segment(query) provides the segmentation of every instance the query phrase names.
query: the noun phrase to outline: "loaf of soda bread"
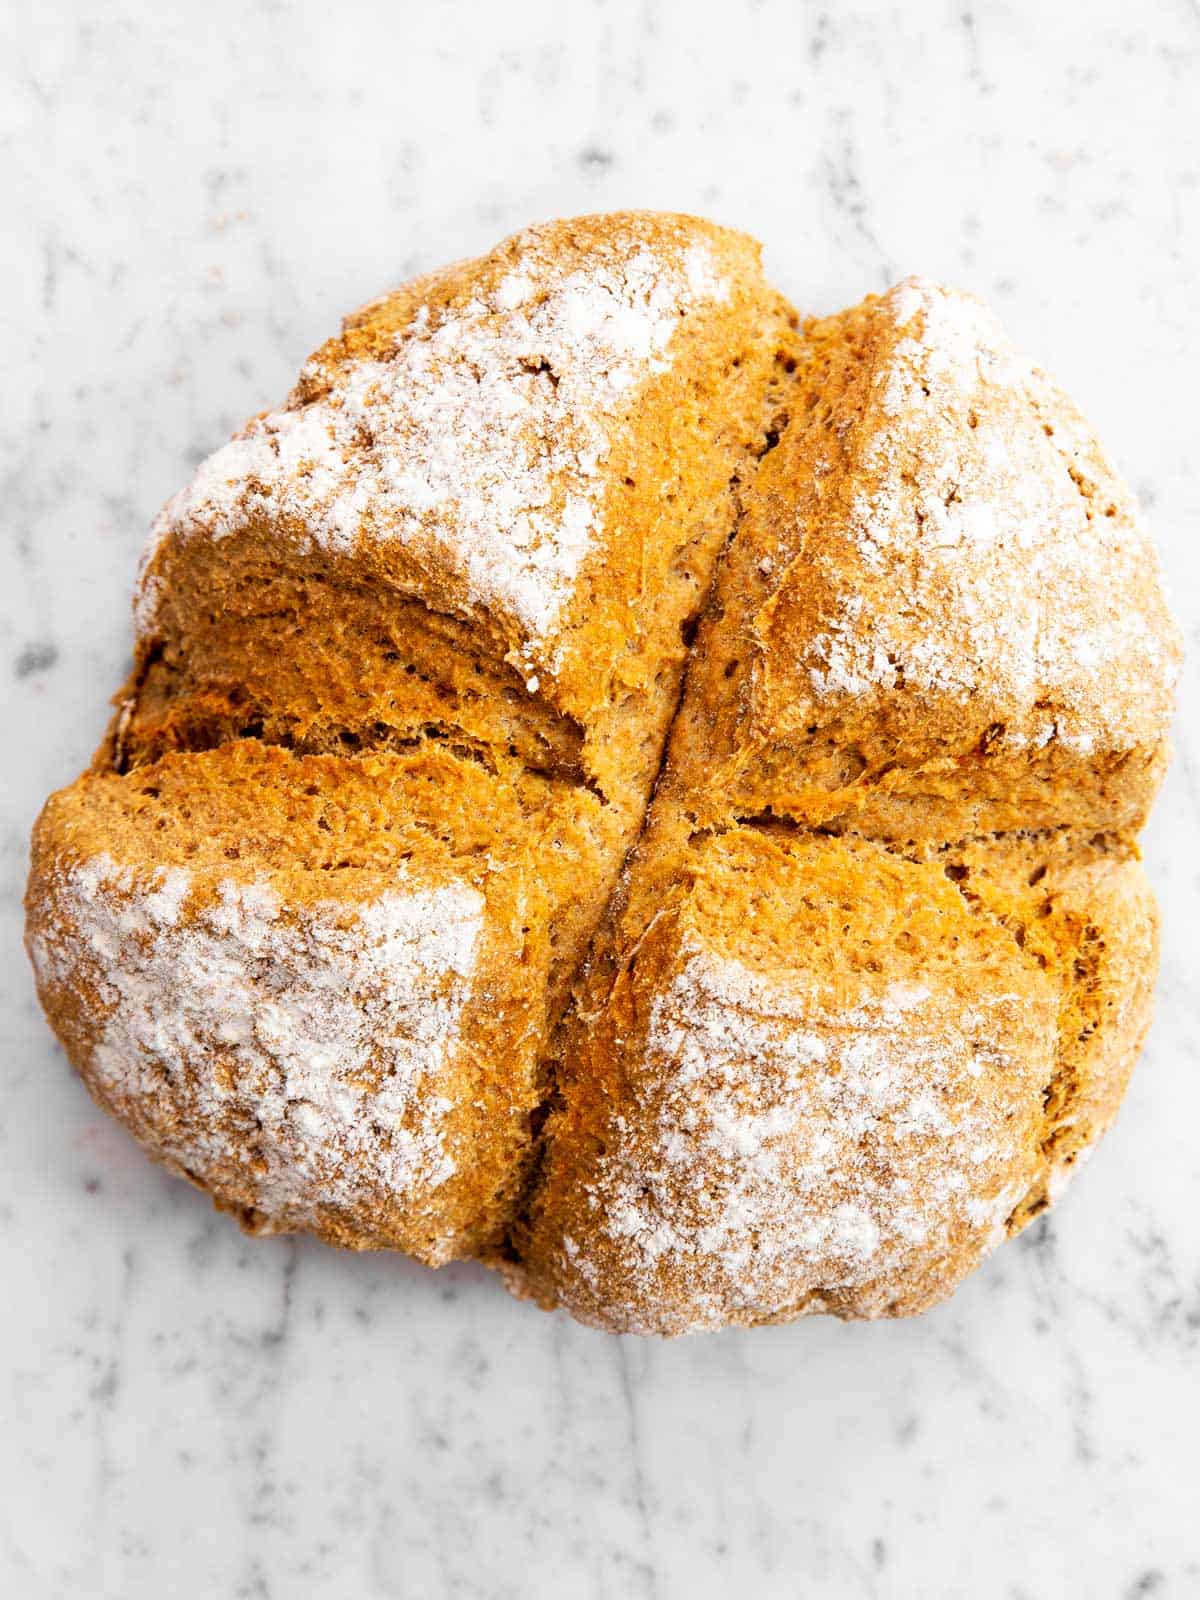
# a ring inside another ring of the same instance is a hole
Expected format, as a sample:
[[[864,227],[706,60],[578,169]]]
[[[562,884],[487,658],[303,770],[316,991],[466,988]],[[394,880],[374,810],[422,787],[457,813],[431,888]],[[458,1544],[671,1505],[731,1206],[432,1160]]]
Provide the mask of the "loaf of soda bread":
[[[805,323],[763,279],[754,242],[692,217],[630,213],[542,225],[366,307],[308,362],[286,406],[253,419],[157,518],[138,579],[135,666],[89,772],[49,801],[34,832],[27,938],[46,1015],[92,1092],[156,1156],[256,1232],[303,1228],[339,1245],[398,1248],[432,1264],[472,1255],[499,1267],[516,1292],[605,1328],[666,1334],[829,1311],[846,1317],[912,1313],[940,1299],[994,1244],[1049,1204],[1114,1115],[1149,1021],[1157,926],[1135,839],[1162,775],[1179,647],[1137,508],[1076,411],[972,298],[914,279],[839,316]]]

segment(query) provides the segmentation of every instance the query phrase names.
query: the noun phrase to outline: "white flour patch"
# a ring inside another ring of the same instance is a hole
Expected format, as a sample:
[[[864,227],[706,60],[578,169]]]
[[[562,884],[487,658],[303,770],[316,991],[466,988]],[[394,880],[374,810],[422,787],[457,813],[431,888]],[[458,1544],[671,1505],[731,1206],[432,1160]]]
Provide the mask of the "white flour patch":
[[[992,314],[974,298],[913,278],[884,298],[900,336],[891,360],[876,373],[867,413],[878,420],[862,455],[863,482],[824,566],[842,602],[812,646],[806,669],[808,691],[820,699],[897,692],[935,694],[990,707],[1009,746],[1041,748],[1053,740],[1085,756],[1095,748],[1125,748],[1162,735],[1178,663],[1160,593],[1157,559],[1134,502],[1073,407],[1040,371],[1019,357]]]
[[[106,1020],[89,1062],[92,1080],[150,1144],[218,1190],[233,1178],[273,1224],[297,1227],[323,1205],[352,1208],[359,1199],[412,1196],[441,1185],[455,1171],[440,1129],[450,1103],[439,1091],[473,970],[483,913],[483,897],[471,887],[397,888],[361,905],[326,903],[286,914],[268,883],[221,884],[217,901],[182,917],[190,886],[186,872],[159,869],[149,887],[106,855],[74,867],[56,904],[56,923],[34,953],[43,981],[70,984],[82,974],[99,989]]]
[[[882,1311],[894,1286],[950,1245],[982,1255],[995,1240],[1021,1191],[1013,1188],[1014,1135],[1006,1114],[1031,1091],[1027,1072],[1004,1048],[1016,998],[992,995],[967,1014],[920,984],[897,984],[836,1015],[818,997],[769,982],[738,963],[697,949],[655,1006],[632,1105],[616,1123],[589,1194],[592,1220],[616,1248],[628,1301],[616,1320],[630,1331],[664,1330],[663,1308],[675,1307],[671,1333],[719,1327],[738,1315],[767,1316],[796,1306],[804,1296],[854,1291]],[[570,1238],[563,1245],[568,1271],[600,1291],[586,1244]],[[603,1299],[611,1317],[612,1265],[607,1266]],[[1006,1080],[1012,1089],[999,1097],[988,1087]]]
[[[667,257],[633,238],[623,259],[565,273],[531,232],[513,268],[489,291],[434,320],[423,307],[386,359],[359,360],[329,374],[330,392],[318,401],[258,418],[201,466],[192,484],[169,502],[157,520],[143,563],[145,576],[163,539],[228,536],[256,515],[288,520],[323,550],[345,552],[362,540],[401,543],[421,565],[444,574],[472,606],[504,613],[520,626],[527,652],[548,637],[600,528],[600,475],[634,386],[669,367],[671,342],[684,316],[703,302],[727,299],[728,289],[702,244]],[[136,616],[142,633],[153,630],[154,578],[147,576]]]

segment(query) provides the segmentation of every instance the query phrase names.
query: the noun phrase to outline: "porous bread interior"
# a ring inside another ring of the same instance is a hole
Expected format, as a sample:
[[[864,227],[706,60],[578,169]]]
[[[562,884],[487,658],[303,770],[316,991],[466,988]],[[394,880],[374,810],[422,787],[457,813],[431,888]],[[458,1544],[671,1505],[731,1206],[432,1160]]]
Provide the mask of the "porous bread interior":
[[[125,702],[130,710],[113,725],[111,760],[118,770],[130,770],[173,750],[205,748],[243,735],[308,753],[349,754],[361,748],[400,749],[439,737],[468,749],[490,764],[509,758],[534,771],[583,783],[582,731],[576,722],[528,693],[518,672],[481,650],[468,624],[429,613],[417,601],[359,586],[342,586],[333,598],[320,576],[266,557],[260,547],[241,561],[243,580],[206,627],[193,629],[183,655],[164,643],[144,662]],[[179,578],[198,597],[212,584],[211,551],[204,550]],[[239,641],[235,665],[228,664],[231,638]],[[218,549],[237,556],[235,539]],[[279,620],[268,630],[258,626],[268,616]],[[286,677],[278,665],[281,655],[289,662]]]
[[[435,875],[478,858],[510,859],[525,854],[530,827],[551,807],[576,814],[603,839],[605,807],[590,791],[569,789],[509,761],[499,775],[439,742],[425,741],[399,752],[384,750],[347,757],[297,753],[260,739],[234,739],[182,756],[167,756],[125,774],[91,774],[86,780],[86,802],[68,804],[73,788],[54,796],[56,832],[78,860],[103,851],[105,838],[121,837],[132,868],[181,867],[210,872],[264,869],[281,878],[295,873],[294,894],[301,902],[329,894],[330,874],[382,875],[415,857]]]

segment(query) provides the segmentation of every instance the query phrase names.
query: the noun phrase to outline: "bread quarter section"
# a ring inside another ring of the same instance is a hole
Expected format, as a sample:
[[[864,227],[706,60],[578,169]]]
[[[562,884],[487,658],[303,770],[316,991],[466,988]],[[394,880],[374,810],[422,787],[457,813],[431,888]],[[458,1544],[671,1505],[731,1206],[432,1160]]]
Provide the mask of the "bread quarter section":
[[[705,823],[740,814],[772,814],[879,837],[948,840],[979,832],[1061,826],[1108,830],[1139,827],[1161,780],[1181,644],[1163,597],[1156,554],[1128,490],[1071,402],[1014,348],[991,313],[973,297],[911,279],[884,296],[805,329],[800,400],[779,447],[764,462],[721,579],[710,625],[702,629],[677,747],[693,746],[691,810]]]
[[[454,736],[592,786],[639,821],[685,663],[687,628],[699,611],[735,513],[736,480],[765,444],[778,351],[791,335],[791,313],[762,280],[754,242],[694,218],[633,213],[533,227],[481,259],[429,276],[364,310],[311,359],[286,407],[258,418],[206,463],[158,518],[137,593],[140,651],[118,758],[129,763],[188,742],[243,729],[308,750]]]
[[[95,1097],[172,1169],[191,1178],[254,1232],[306,1228],[339,1245],[401,1248],[433,1264],[485,1247],[505,1226],[528,1143],[544,1038],[596,912],[586,893],[611,842],[602,805],[589,793],[516,772],[506,782],[438,747],[356,759],[301,757],[254,741],[234,741],[208,753],[168,756],[129,775],[89,775],[51,800],[36,827],[27,937],[46,1014]]]
[[[525,1257],[533,1292],[600,1326],[619,1331],[672,1334],[788,1318],[815,1311],[870,1317],[919,1310],[941,1297],[998,1241],[1036,1173],[1043,1087],[1051,1078],[1056,1025],[1056,987],[1002,928],[973,914],[941,869],[896,858],[879,845],[737,827],[697,842],[657,914],[623,962],[603,1009],[573,1036]]]

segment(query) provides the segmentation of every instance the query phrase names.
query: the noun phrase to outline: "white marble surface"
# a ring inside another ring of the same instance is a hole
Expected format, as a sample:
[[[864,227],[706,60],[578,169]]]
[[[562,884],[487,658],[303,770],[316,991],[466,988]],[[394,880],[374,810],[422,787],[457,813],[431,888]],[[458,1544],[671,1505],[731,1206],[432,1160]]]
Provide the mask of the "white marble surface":
[[[0,676],[4,728],[0,993],[0,1595],[18,1597],[708,1596],[1180,1596],[1200,1593],[1197,1438],[1200,1427],[1200,960],[1200,636],[1197,433],[1200,14],[1194,0],[1014,0],[1002,5],[566,4],[58,3],[5,7],[0,28],[0,316],[2,320]],[[832,309],[915,268],[979,289],[1094,417],[1152,512],[1191,644],[1174,767],[1146,843],[1166,918],[1158,1023],[1118,1127],[1059,1211],[993,1259],[949,1305],[912,1324],[842,1327],[829,1321],[666,1344],[606,1338],[514,1304],[481,1270],[428,1273],[400,1259],[343,1257],[308,1242],[247,1243],[197,1195],[155,1171],[92,1106],[41,1022],[18,938],[27,834],[40,799],[89,756],[128,652],[127,592],[142,534],[156,506],[243,416],[282,396],[299,361],[347,309],[417,269],[480,248],[527,219],[623,204],[692,208],[747,227],[768,241],[770,269],[804,308]]]

